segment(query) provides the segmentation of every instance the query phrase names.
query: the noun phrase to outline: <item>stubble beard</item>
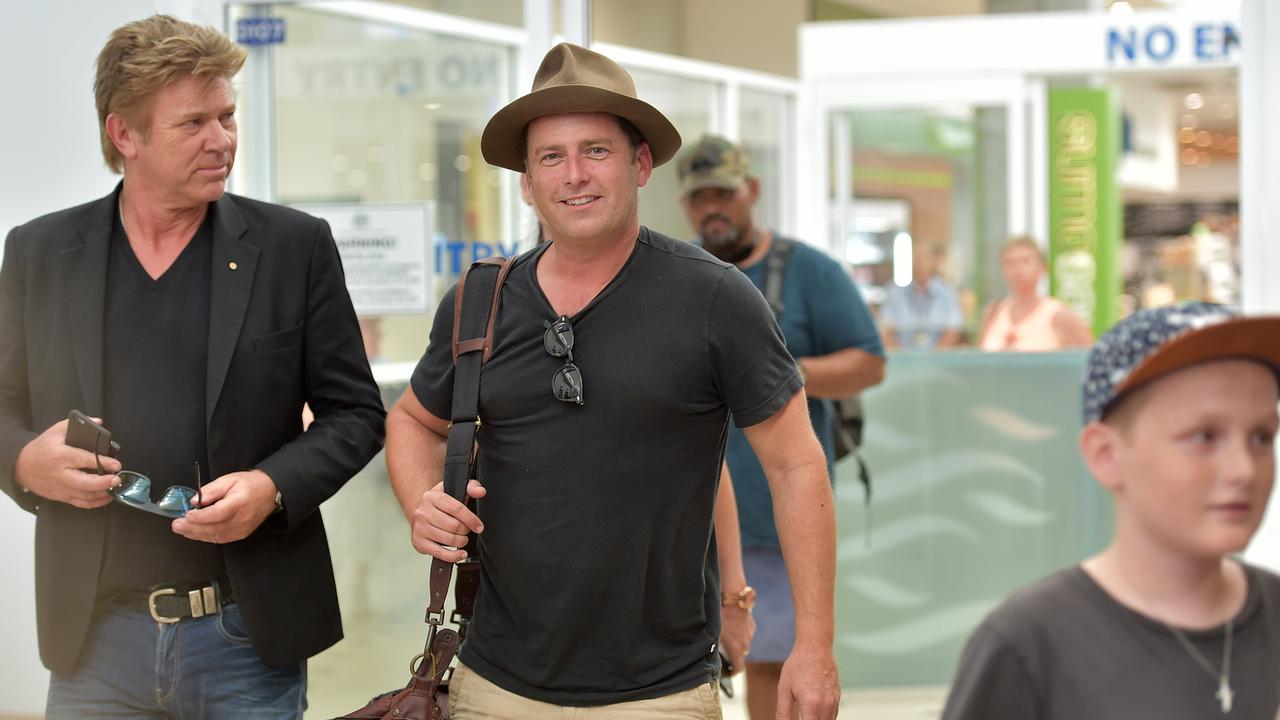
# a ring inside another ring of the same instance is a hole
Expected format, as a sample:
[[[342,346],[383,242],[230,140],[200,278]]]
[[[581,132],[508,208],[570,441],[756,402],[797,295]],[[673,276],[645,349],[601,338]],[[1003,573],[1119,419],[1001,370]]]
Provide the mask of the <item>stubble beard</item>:
[[[743,236],[739,229],[731,224],[723,232],[708,232],[706,228],[707,222],[699,233],[702,248],[723,262],[736,263],[746,258],[751,253],[754,243],[748,242],[749,238]]]

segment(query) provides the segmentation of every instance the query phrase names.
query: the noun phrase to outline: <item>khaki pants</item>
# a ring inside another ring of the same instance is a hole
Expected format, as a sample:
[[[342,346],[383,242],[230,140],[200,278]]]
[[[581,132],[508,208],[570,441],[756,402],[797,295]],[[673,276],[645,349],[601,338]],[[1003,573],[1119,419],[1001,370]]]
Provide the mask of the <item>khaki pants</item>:
[[[658,698],[592,707],[559,706],[530,699],[511,693],[493,684],[459,663],[450,682],[450,706],[455,720],[710,720],[722,720],[721,708],[717,685],[713,683],[704,684],[689,690]]]

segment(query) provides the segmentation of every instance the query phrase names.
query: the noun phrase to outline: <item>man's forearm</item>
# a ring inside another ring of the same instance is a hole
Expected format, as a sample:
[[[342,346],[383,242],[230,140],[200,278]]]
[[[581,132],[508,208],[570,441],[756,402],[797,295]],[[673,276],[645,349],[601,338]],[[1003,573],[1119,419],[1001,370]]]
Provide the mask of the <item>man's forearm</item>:
[[[770,482],[774,497],[775,519],[790,580],[795,608],[796,646],[810,644],[830,649],[833,643],[834,629],[834,581],[836,536],[833,498],[824,463],[819,455],[813,463],[797,465],[775,483]]]
[[[802,358],[798,361],[805,371],[805,394],[812,398],[838,398],[850,396],[881,382],[884,378],[885,358],[854,348],[849,348],[822,356]]]
[[[397,404],[387,415],[387,428],[386,457],[390,483],[406,517],[411,519],[424,493],[442,480],[446,439],[419,422]]]

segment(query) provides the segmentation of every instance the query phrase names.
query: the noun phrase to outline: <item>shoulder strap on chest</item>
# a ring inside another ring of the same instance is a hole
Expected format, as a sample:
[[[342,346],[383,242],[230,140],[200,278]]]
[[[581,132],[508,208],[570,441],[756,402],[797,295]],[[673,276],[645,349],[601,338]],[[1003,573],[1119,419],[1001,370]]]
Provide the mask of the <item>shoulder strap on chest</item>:
[[[453,335],[453,357],[456,365],[460,356],[477,351],[483,351],[481,362],[486,362],[491,354],[496,311],[502,287],[517,257],[505,258],[494,257],[480,260],[472,264],[463,274],[455,288]],[[481,299],[489,300],[488,306],[481,304]]]
[[[455,369],[449,432],[447,440],[444,473],[445,490],[461,502],[466,502],[465,490],[472,468],[475,440],[480,423],[478,412],[481,366],[492,354],[494,330],[502,287],[515,259],[490,258],[474,263],[458,282],[455,294],[453,333],[453,353]]]
[[[788,239],[775,235],[772,240],[772,244],[765,258],[766,265],[764,294],[767,302],[776,317],[780,316],[784,310],[783,293],[783,281],[792,250],[792,242]]]

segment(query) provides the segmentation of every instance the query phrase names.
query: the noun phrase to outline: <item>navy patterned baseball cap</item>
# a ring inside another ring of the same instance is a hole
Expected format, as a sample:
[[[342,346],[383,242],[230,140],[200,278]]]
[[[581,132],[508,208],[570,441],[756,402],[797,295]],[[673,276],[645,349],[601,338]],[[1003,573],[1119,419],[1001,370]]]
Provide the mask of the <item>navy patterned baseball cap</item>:
[[[1214,360],[1237,359],[1253,360],[1268,366],[1280,377],[1280,316],[1243,317],[1227,306],[1197,302],[1188,302],[1139,311],[1118,323],[1098,340],[1089,354],[1083,390],[1083,420],[1085,425],[1103,418],[1123,396],[1138,387],[1185,367]]]

